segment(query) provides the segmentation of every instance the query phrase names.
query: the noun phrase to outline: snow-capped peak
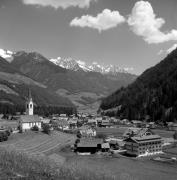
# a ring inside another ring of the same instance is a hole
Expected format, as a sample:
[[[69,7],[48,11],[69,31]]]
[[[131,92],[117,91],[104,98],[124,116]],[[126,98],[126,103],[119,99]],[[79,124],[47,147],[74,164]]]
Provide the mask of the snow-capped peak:
[[[13,61],[13,55],[14,53],[13,52],[8,50],[0,49],[0,56],[5,59],[9,62]]]
[[[50,59],[50,61],[59,66],[64,68],[76,71],[81,70],[88,72],[90,71],[94,72],[98,72],[104,74],[111,74],[116,75],[116,74],[121,72],[122,73],[127,73],[133,69],[131,68],[122,68],[112,65],[101,65],[97,62],[94,62],[90,64],[87,64],[86,62],[79,60],[75,60],[71,58],[63,58],[59,57],[55,59]]]

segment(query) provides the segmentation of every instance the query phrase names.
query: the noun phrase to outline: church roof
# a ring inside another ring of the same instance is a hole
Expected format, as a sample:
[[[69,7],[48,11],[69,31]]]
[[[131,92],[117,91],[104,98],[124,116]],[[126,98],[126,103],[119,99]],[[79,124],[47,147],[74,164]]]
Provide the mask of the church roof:
[[[35,122],[41,122],[41,120],[39,116],[35,115],[22,115],[20,116],[20,120],[22,123]]]

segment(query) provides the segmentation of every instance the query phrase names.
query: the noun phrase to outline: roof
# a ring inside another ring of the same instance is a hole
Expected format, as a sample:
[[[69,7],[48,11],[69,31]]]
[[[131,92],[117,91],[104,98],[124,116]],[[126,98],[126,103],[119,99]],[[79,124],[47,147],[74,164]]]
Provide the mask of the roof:
[[[102,149],[109,149],[110,147],[109,143],[104,143],[101,145]]]
[[[154,141],[159,140],[163,139],[158,135],[149,135],[149,136],[135,137],[129,138],[138,143],[143,142],[147,142],[152,141],[156,140]]]
[[[105,123],[110,123],[110,121],[108,120],[102,120],[102,124]]]
[[[71,124],[77,124],[77,121],[71,120],[69,120],[68,123]]]
[[[20,121],[23,123],[36,122],[41,122],[41,120],[39,116],[35,115],[21,115],[20,117]]]
[[[97,123],[97,120],[93,119],[89,119],[88,122],[89,123]]]
[[[99,145],[97,144],[102,144],[103,142],[103,140],[101,139],[81,139],[80,143],[78,143],[77,147],[96,147]]]
[[[68,126],[70,124],[64,119],[62,119],[56,122],[58,124],[56,125],[64,126]]]
[[[127,137],[133,133],[134,136],[141,136],[145,135],[146,132],[152,132],[147,128],[129,128],[124,132],[123,137]]]

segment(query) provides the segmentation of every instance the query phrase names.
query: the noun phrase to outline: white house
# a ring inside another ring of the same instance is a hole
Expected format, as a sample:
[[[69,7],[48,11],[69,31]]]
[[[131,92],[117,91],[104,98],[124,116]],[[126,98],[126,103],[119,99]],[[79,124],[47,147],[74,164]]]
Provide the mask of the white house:
[[[23,132],[24,132],[31,129],[32,127],[37,126],[39,129],[40,131],[41,127],[41,120],[38,115],[24,115],[20,116],[20,127],[22,131]]]

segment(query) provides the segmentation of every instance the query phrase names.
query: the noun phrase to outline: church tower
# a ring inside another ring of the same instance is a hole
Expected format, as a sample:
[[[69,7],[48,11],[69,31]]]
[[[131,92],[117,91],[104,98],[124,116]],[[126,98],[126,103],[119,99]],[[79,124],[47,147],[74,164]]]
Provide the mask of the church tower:
[[[26,103],[26,115],[33,115],[33,112],[34,106],[31,94],[31,92],[29,89],[29,95],[28,99]]]

